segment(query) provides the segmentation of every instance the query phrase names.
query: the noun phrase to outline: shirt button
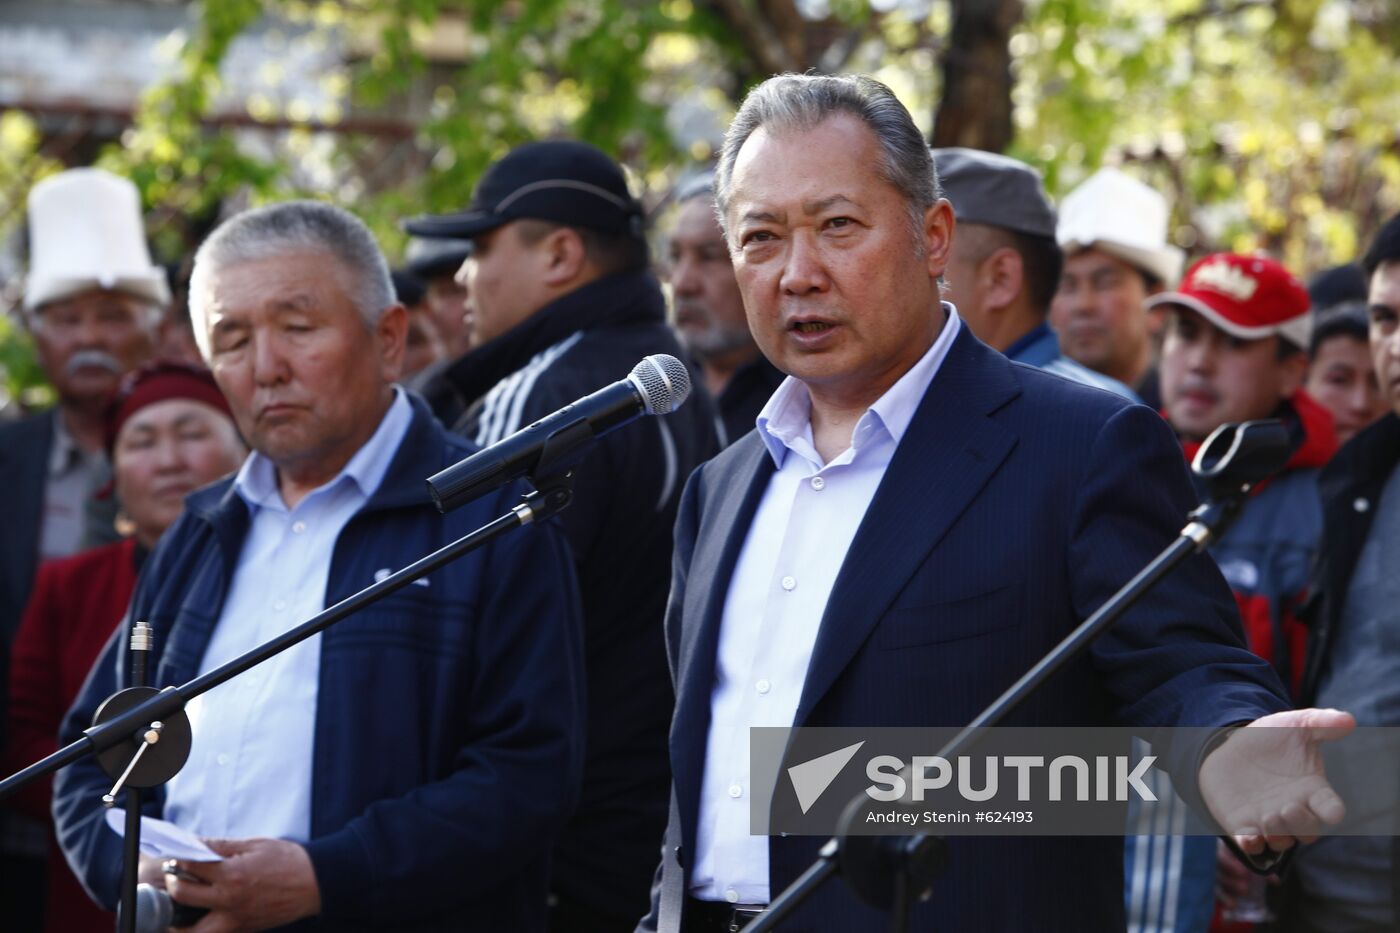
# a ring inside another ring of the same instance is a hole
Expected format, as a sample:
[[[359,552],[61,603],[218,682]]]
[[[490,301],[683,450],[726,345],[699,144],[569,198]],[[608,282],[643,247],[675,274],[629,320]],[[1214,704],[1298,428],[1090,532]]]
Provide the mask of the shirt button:
[[[225,753],[220,753],[217,757],[217,763],[221,766],[226,766],[229,762],[229,756]]]
[[[281,611],[285,610],[286,606],[286,602],[282,600],[277,600],[273,605],[274,610]]]
[[[737,784],[731,784],[728,789],[728,793],[731,798],[738,798],[742,796],[743,791],[741,785]]]
[[[818,492],[824,489],[825,481],[823,477],[820,476],[816,476],[811,479],[811,487]]]
[[[730,888],[725,891],[725,898],[730,903],[738,903],[739,897],[737,890]]]
[[[304,521],[297,521],[292,526],[293,533],[299,534],[304,533],[307,527]]]
[[[1356,498],[1353,503],[1354,510],[1359,513],[1364,513],[1369,510],[1370,504],[1366,498]]]
[[[772,687],[770,681],[764,679],[758,681],[755,686],[758,693],[767,695]]]
[[[797,582],[793,576],[786,576],[782,578],[781,583],[782,588],[787,591],[792,591],[795,587]]]

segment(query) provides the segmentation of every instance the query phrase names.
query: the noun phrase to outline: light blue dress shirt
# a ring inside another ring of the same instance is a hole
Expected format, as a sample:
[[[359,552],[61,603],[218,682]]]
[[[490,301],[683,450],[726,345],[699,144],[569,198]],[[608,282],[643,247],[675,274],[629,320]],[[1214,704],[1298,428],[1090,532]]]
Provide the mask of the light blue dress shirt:
[[[183,769],[168,783],[164,817],[201,837],[232,838],[266,837],[306,842],[310,831],[311,785],[321,641],[320,633],[194,700],[186,707],[194,735],[191,756]],[[395,397],[378,428],[335,478],[305,496],[295,507],[288,510],[281,495],[274,464],[260,453],[251,453],[236,478],[234,488],[250,510],[250,525],[221,613],[198,672],[204,674],[301,623],[323,609],[333,549],[341,530],[378,488],[412,421],[412,410],[403,389],[395,388]]]
[[[953,306],[944,302],[947,322],[932,346],[856,423],[850,447],[826,464],[815,449],[810,420],[811,401],[805,384],[789,376],[757,417],[757,429],[777,467],[757,509],[731,579],[721,623],[698,821],[697,854],[690,892],[700,899],[764,905],[770,898],[767,837],[750,835],[749,728],[792,726],[819,626],[832,588],[851,543],[897,447],[961,327]]]

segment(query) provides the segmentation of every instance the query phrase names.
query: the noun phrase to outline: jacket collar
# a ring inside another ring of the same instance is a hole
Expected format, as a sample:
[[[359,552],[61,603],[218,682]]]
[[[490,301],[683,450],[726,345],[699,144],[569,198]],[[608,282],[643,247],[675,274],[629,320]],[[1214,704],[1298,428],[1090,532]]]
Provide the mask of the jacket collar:
[[[1288,431],[1293,448],[1288,461],[1280,472],[1323,467],[1331,460],[1338,450],[1332,418],[1329,412],[1302,390],[1298,390],[1293,396],[1282,402],[1271,417],[1279,419]],[[1203,442],[1184,440],[1182,446],[1188,465],[1192,464]],[[1255,485],[1251,495],[1261,492],[1268,484],[1268,479]]]
[[[411,393],[406,393],[412,412],[411,422],[377,489],[361,511],[369,511],[433,505],[425,480],[443,467],[448,439],[421,398]],[[187,509],[193,516],[209,523],[222,538],[231,535],[240,538],[248,522],[248,508],[236,491],[231,477],[193,493],[187,500]]]
[[[450,365],[443,375],[465,407],[470,406],[503,379],[518,371],[535,355],[559,343],[578,331],[640,323],[660,323],[665,321],[665,300],[657,280],[647,270],[634,270],[603,277],[587,284],[543,307],[511,330],[473,350]]]
[[[1353,489],[1377,487],[1383,484],[1400,459],[1400,416],[1391,412],[1358,433],[1340,449],[1323,472],[1320,483],[1324,502]]]

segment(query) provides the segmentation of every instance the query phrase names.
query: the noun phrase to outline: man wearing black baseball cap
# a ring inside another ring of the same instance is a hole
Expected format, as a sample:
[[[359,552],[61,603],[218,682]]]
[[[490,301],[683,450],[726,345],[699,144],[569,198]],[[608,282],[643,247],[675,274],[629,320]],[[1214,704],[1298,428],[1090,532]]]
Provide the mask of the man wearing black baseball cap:
[[[405,225],[414,236],[469,238],[473,247],[458,277],[468,289],[467,320],[473,349],[445,370],[428,392],[440,417],[479,445],[489,444],[621,377],[646,354],[684,355],[666,320],[664,295],[650,271],[642,210],[617,163],[592,146],[573,141],[545,141],[517,147],[485,172],[465,212],[415,220]],[[560,517],[574,551],[585,621],[588,733],[583,796],[575,817],[553,853],[551,931],[629,931],[645,912],[669,800],[667,737],[672,700],[662,627],[670,579],[671,532],[685,479],[695,467],[718,451],[713,404],[699,388],[686,404],[668,417],[647,419],[601,438],[575,470],[575,501]]]

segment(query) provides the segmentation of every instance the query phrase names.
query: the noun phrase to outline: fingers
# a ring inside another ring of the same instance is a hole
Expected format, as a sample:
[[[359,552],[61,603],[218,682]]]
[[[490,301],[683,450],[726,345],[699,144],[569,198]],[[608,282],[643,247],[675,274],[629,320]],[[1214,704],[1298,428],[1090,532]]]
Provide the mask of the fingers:
[[[1232,906],[1235,900],[1243,896],[1247,892],[1249,871],[1223,843],[1219,847],[1217,862],[1216,895],[1227,907]]]
[[[1266,847],[1264,838],[1258,831],[1251,827],[1233,835],[1234,842],[1244,854],[1253,856],[1262,854]]]
[[[192,876],[182,876],[167,874],[167,890],[173,900],[191,907],[215,908],[221,906],[225,898],[217,885],[202,882]]]
[[[239,927],[236,921],[227,915],[221,912],[214,911],[204,916],[193,926],[175,933],[236,933]]]
[[[1302,726],[1310,730],[1315,741],[1333,741],[1344,737],[1356,729],[1356,719],[1351,713],[1331,708],[1327,709],[1308,709],[1299,711]]]
[[[1344,803],[1331,786],[1325,782],[1313,792],[1308,801],[1308,807],[1325,825],[1336,825],[1345,817],[1346,809]]]
[[[226,858],[239,854],[246,849],[248,840],[239,840],[216,838],[204,838],[202,841],[217,854]]]

